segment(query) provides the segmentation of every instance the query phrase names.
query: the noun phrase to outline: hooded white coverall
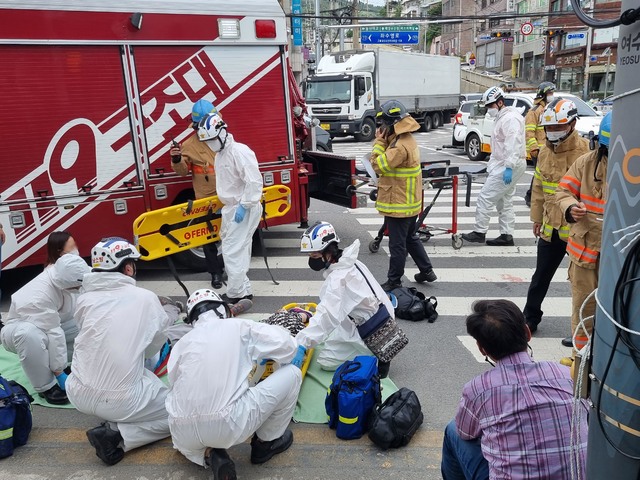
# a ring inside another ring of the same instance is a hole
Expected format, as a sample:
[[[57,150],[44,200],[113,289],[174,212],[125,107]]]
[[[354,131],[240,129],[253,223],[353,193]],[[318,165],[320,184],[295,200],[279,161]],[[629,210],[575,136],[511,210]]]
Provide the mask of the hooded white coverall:
[[[10,309],[0,334],[0,338],[5,349],[18,355],[23,369],[37,393],[45,392],[56,384],[54,372],[59,373],[68,365],[68,348],[73,348],[73,337],[77,330],[73,317],[76,294],[67,289],[74,289],[80,286],[85,273],[91,269],[81,257],[71,254],[66,254],[15,293],[13,294]]]
[[[365,265],[357,260],[360,244],[359,239],[349,246],[345,248],[338,262],[330,265],[323,273],[325,279],[319,295],[320,302],[317,306],[315,314],[310,320],[309,325],[298,333],[296,337],[297,343],[309,349],[325,341],[324,348],[317,359],[323,369],[334,370],[347,360],[351,360],[358,355],[372,355],[371,351],[364,344],[355,326],[362,325],[378,311],[380,303],[384,304],[391,316],[394,316],[394,310],[388,297]],[[366,276],[375,292],[373,293],[362,273],[355,267],[356,263]]]
[[[124,442],[123,450],[127,451],[169,436],[168,416],[164,404],[168,389],[158,377],[144,367],[145,357],[150,357],[157,353],[166,340],[169,319],[158,298],[153,292],[136,286],[135,279],[118,272],[93,272],[85,275],[83,285],[85,292],[78,298],[75,317],[81,330],[76,340],[73,358],[73,369],[66,382],[67,395],[72,404],[81,412],[99,417],[107,421],[120,432]]]
[[[477,201],[474,231],[485,234],[489,228],[491,212],[496,208],[499,215],[499,222],[500,234],[512,235],[515,229],[515,214],[512,201],[518,180],[522,177],[526,169],[526,156],[524,122],[522,115],[513,107],[503,107],[496,117],[491,138],[491,156],[487,166],[488,176],[478,196]],[[506,168],[512,168],[512,182],[508,185],[504,183],[503,174]]]
[[[204,466],[204,451],[208,447],[225,449],[243,442],[255,432],[260,440],[271,441],[282,436],[291,420],[302,381],[301,369],[291,364],[283,366],[254,387],[250,387],[248,377],[254,365],[264,359],[272,359],[279,364],[290,363],[297,350],[297,344],[285,328],[238,318],[220,318],[211,310],[200,315],[192,331],[186,334],[173,348],[168,365],[169,379],[171,387],[166,403],[174,447],[194,463]]]
[[[262,207],[261,203],[263,183],[256,156],[248,146],[235,142],[232,135],[228,133],[225,147],[215,156],[215,168],[218,199],[225,205],[222,209],[221,234],[222,248],[225,267],[228,276],[227,287],[227,295],[231,298],[240,298],[252,294],[250,281],[246,275],[249,269],[251,254],[252,237],[260,221],[262,213]],[[235,212],[239,204],[246,208],[246,213],[242,222],[238,223],[234,221]]]

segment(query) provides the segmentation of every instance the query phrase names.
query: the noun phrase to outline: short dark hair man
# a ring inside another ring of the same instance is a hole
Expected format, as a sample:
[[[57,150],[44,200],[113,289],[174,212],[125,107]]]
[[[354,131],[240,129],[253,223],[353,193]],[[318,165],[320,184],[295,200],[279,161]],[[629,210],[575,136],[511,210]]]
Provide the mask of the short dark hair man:
[[[476,341],[480,352],[496,364],[494,368],[474,378],[464,386],[461,399],[455,419],[446,426],[444,438],[441,469],[444,480],[476,480],[493,478],[570,480],[572,465],[585,471],[587,436],[587,407],[580,405],[576,425],[578,442],[572,447],[573,384],[568,368],[553,362],[534,362],[527,350],[531,334],[521,311],[513,302],[506,300],[483,300],[473,304],[473,313],[466,319],[467,331]]]

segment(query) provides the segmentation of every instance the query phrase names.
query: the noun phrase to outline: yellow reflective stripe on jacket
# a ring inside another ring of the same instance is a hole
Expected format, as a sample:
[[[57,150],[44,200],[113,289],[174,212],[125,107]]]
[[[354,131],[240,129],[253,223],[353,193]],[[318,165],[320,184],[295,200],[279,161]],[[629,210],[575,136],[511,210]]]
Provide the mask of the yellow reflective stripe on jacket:
[[[344,424],[354,424],[358,421],[358,417],[353,418],[349,418],[345,417],[339,415],[338,419],[339,421],[340,422]]]
[[[404,204],[391,204],[376,202],[376,207],[380,212],[385,213],[406,213],[415,212],[415,214],[419,213],[422,205],[422,201],[413,202]]]
[[[557,230],[560,238],[566,242],[569,236],[570,226],[562,226]],[[543,235],[551,238],[553,233],[554,227],[546,223],[543,223],[542,228]]]
[[[376,144],[373,148],[372,153],[376,155],[380,155],[384,153],[385,151],[385,150],[383,146],[379,144]]]
[[[543,180],[540,170],[537,166],[534,173],[534,177],[540,180],[542,185],[543,192],[551,195],[555,194],[555,192],[559,184],[555,182],[551,182]]]
[[[387,173],[386,171],[384,174],[385,177],[417,177],[421,172],[421,167],[418,165],[417,167],[399,168],[392,169]]]
[[[386,153],[383,153],[377,157],[376,160],[382,174],[386,174],[385,175],[391,171],[391,169],[388,163]]]
[[[407,200],[415,198],[416,182],[416,181],[415,177],[411,178],[408,178],[406,184],[406,198]]]
[[[570,227],[568,226],[561,226],[558,230],[559,237],[564,240],[567,241],[570,231]]]
[[[537,146],[537,141],[535,137],[533,137],[527,140],[527,147],[536,146]]]
[[[528,131],[535,131],[537,126],[535,123],[533,124],[526,124],[525,126],[525,130]]]
[[[2,430],[0,430],[0,440],[4,440],[9,439],[13,437],[13,427],[10,428]]]

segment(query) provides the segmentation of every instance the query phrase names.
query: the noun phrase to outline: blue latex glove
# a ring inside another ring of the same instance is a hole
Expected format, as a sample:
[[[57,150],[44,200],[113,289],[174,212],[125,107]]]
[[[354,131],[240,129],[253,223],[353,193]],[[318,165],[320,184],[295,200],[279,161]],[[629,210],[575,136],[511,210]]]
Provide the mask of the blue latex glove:
[[[234,218],[234,222],[238,223],[242,222],[244,218],[246,213],[246,209],[240,204],[239,203],[236,209]]]
[[[512,168],[506,167],[503,174],[503,180],[506,185],[509,185],[512,181]]]
[[[66,380],[68,376],[66,373],[63,372],[56,376],[57,382],[60,387],[62,390],[66,390],[65,386]]]
[[[296,353],[291,363],[297,367],[301,369],[304,362],[304,360],[306,352],[306,348],[303,346],[298,346],[297,352]]]

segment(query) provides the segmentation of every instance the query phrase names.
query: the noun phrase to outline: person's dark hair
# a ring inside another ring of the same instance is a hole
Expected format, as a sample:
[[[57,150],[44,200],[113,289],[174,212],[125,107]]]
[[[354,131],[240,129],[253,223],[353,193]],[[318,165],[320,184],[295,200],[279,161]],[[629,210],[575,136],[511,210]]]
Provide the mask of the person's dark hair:
[[[339,248],[338,243],[336,242],[332,242],[322,251],[323,255],[328,256],[333,262],[337,262],[340,258],[342,254],[343,250]]]
[[[481,300],[474,303],[472,307],[473,313],[466,318],[467,333],[472,336],[489,356],[497,360],[518,352],[526,351],[528,342],[525,318],[519,307],[509,300]]]
[[[55,264],[58,258],[60,258],[64,249],[65,244],[72,235],[66,231],[53,231],[49,236],[47,242],[47,258],[44,266]]]
[[[129,258],[129,259],[124,260],[118,267],[116,271],[124,274],[124,271],[127,265],[132,265],[134,269],[134,272],[136,269],[135,264],[135,260]]]

